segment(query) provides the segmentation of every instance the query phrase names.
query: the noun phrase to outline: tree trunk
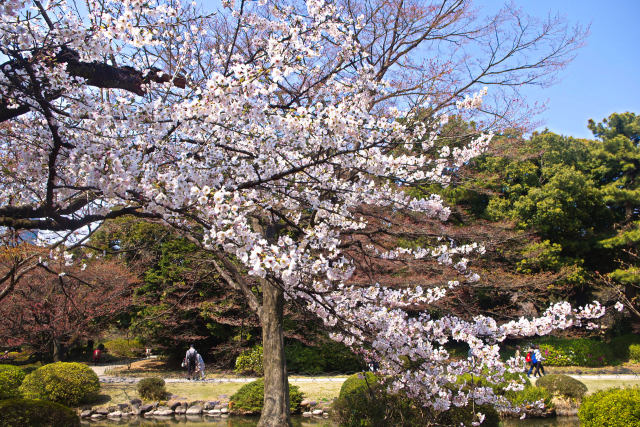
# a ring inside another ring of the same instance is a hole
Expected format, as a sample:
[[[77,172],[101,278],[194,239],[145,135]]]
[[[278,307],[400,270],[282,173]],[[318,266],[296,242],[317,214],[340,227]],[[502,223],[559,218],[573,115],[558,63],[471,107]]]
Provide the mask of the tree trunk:
[[[261,314],[263,345],[264,389],[264,407],[257,427],[280,427],[291,426],[289,411],[289,390],[284,351],[283,317],[284,297],[282,290],[264,281],[262,285],[263,297],[263,304]]]
[[[52,341],[53,347],[53,361],[55,362],[59,362],[63,360],[63,350],[62,345],[59,340],[58,340],[54,338]]]

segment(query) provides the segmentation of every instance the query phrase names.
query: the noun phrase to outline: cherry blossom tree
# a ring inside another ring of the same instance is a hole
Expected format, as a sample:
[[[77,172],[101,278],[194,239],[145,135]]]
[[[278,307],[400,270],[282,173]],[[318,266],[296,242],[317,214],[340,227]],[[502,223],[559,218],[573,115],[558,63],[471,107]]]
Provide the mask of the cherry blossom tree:
[[[486,132],[459,148],[440,143],[437,136],[449,113],[482,110],[485,85],[514,85],[544,77],[575,47],[576,39],[560,37],[560,43],[545,49],[553,24],[529,37],[523,29],[502,58],[503,42],[488,45],[489,65],[463,82],[444,65],[458,63],[456,70],[469,68],[464,61],[417,64],[413,62],[426,42],[446,43],[495,35],[490,24],[463,34],[455,32],[468,16],[470,2],[442,0],[423,7],[417,2],[369,2],[363,11],[350,2],[223,1],[224,10],[207,14],[177,1],[89,0],[81,13],[72,3],[6,0],[0,4],[1,53],[8,59],[0,66],[2,183],[0,187],[0,226],[71,233],[95,222],[128,214],[166,222],[215,255],[212,264],[227,284],[242,294],[260,319],[263,331],[265,383],[265,403],[259,426],[290,425],[282,320],[285,302],[294,302],[317,314],[344,344],[366,348],[370,358],[380,361],[381,371],[393,379],[390,387],[438,411],[470,402],[504,404],[489,388],[465,389],[456,378],[466,372],[488,375],[495,382],[507,370],[518,370],[521,360],[500,361],[497,344],[508,336],[532,335],[577,325],[603,313],[598,303],[576,310],[560,302],[539,317],[502,323],[481,315],[468,320],[451,315],[431,316],[428,309],[452,289],[478,278],[468,267],[470,257],[484,250],[480,243],[456,245],[433,229],[432,238],[417,247],[385,249],[364,243],[360,249],[382,259],[432,259],[455,270],[460,279],[428,287],[383,287],[373,280],[367,285],[350,283],[357,265],[343,246],[346,237],[367,231],[368,221],[359,211],[368,206],[446,221],[450,211],[438,196],[410,197],[406,186],[429,182],[448,183],[452,172],[483,151],[492,138]],[[452,360],[444,345],[451,340],[468,343],[475,358]],[[524,50],[541,54],[531,62],[519,56]],[[415,120],[428,110],[430,121]],[[513,60],[518,66],[500,68]]]

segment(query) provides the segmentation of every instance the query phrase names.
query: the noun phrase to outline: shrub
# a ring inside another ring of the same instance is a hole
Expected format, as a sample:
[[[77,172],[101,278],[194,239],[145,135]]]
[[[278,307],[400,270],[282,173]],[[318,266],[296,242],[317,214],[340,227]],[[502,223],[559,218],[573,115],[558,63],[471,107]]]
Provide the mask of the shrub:
[[[259,379],[241,387],[230,399],[233,404],[234,411],[246,414],[256,414],[262,411],[264,400],[264,379]],[[304,396],[297,386],[289,384],[290,412],[295,413],[300,410],[300,404],[303,400]]]
[[[538,401],[542,400],[547,408],[553,408],[552,399],[552,393],[548,390],[546,388],[534,386],[529,386],[520,391],[516,392],[511,396],[509,398],[510,402],[515,405],[520,406],[534,403]]]
[[[389,425],[409,427],[409,426],[438,425],[459,425],[463,423],[469,426],[474,420],[473,406],[458,407],[452,406],[447,412],[437,413],[431,409],[423,407],[412,400],[400,394],[391,394],[387,392],[386,386],[381,379],[370,372],[352,375],[344,382],[339,395],[333,406],[335,416],[340,425],[351,427]],[[499,416],[496,410],[487,404],[480,406],[475,406],[475,410],[485,415],[483,426],[494,427],[499,426]]]
[[[634,334],[624,334],[626,335],[621,335],[614,338],[610,341],[609,345],[613,353],[619,360],[626,361],[631,358],[630,351],[630,347],[634,344],[640,344],[640,335]]]
[[[640,344],[633,344],[628,347],[629,359],[634,361],[636,362],[640,362]]]
[[[80,420],[78,416],[74,411],[67,407],[57,403],[39,400],[16,399],[0,400],[0,427],[30,426],[41,427],[47,426],[66,427],[80,427]]]
[[[578,413],[582,427],[599,427],[603,426],[612,427],[640,426],[640,388],[632,388],[630,389],[611,389],[600,391],[584,398]]]
[[[144,344],[137,338],[133,339],[119,338],[117,339],[111,340],[104,343],[104,346],[108,353],[116,357],[123,358],[132,358],[144,356]]]
[[[100,388],[98,377],[88,366],[78,363],[57,362],[40,367],[25,377],[23,382],[19,389],[24,397],[30,399],[42,399],[74,406],[78,404],[95,400]]]
[[[24,371],[17,366],[9,365],[0,365],[0,400],[5,399],[20,397],[19,387],[23,381],[26,375]]]
[[[167,392],[165,386],[165,382],[162,378],[156,377],[151,377],[147,378],[144,378],[139,381],[137,385],[137,390],[141,398],[148,400],[162,400],[166,398]]]
[[[257,345],[252,348],[243,352],[237,357],[235,365],[235,372],[239,374],[255,374],[259,376],[263,376],[263,348],[261,345]]]
[[[361,371],[365,368],[365,364],[363,360],[352,352],[348,347],[341,343],[333,341],[327,341],[318,348],[320,352],[321,356],[325,363],[324,372],[332,372],[351,373]]]
[[[579,381],[569,376],[560,374],[549,374],[538,379],[535,386],[546,388],[550,393],[581,400],[587,391],[586,385]]]
[[[544,364],[551,366],[587,366],[591,367],[602,366],[606,366],[615,359],[610,347],[604,342],[584,338],[570,339],[565,339],[550,337],[539,342],[540,350],[544,358]]]

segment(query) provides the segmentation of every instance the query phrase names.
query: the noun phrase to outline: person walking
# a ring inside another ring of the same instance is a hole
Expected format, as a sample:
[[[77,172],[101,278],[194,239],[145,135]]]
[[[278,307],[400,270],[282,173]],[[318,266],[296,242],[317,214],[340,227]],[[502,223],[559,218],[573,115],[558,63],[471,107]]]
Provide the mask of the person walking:
[[[544,358],[541,353],[538,345],[536,345],[534,351],[535,358],[536,360],[534,376],[540,376],[545,375],[544,368],[542,363],[544,360]]]
[[[198,354],[192,343],[186,353],[185,358],[186,365],[187,369],[187,379],[190,380],[194,378],[194,375],[197,368],[197,356]]]
[[[535,349],[532,345],[527,355],[529,359],[530,365],[527,375],[529,377],[537,363],[536,355],[535,353]]]
[[[197,379],[204,380],[205,378],[205,365],[202,357],[198,352],[197,355],[197,366],[196,375]]]

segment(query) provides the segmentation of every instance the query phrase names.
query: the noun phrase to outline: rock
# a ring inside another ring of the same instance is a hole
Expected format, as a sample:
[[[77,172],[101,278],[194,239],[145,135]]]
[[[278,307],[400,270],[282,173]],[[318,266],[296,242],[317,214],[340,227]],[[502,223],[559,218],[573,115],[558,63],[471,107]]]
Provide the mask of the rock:
[[[93,410],[89,409],[85,410],[83,410],[80,415],[81,418],[85,418],[89,417],[94,413]]]
[[[108,407],[107,406],[107,410],[110,412],[114,412],[118,410],[119,408],[117,406],[113,405]]]
[[[131,406],[127,403],[121,403],[117,405],[117,406],[120,411],[125,411],[129,409],[130,407]]]
[[[187,408],[186,406],[179,406],[174,410],[175,414],[182,415],[186,414]]]
[[[213,409],[208,411],[208,414],[213,416],[217,416],[221,415],[221,411],[218,409]]]
[[[122,417],[129,417],[133,415],[133,413],[131,412],[122,412]]]
[[[187,415],[198,415],[202,414],[203,410],[202,406],[196,404],[196,405],[189,407],[186,412]]]
[[[174,410],[173,410],[169,408],[165,408],[161,409],[158,409],[154,411],[153,415],[156,416],[170,416],[174,414]]]
[[[223,407],[221,408],[220,409],[221,413],[225,414],[229,412],[229,411],[228,407]]]
[[[109,413],[107,416],[107,417],[112,418],[120,418],[122,416],[122,412],[118,410],[119,411],[114,411]]]
[[[141,413],[140,407],[136,405],[133,405],[131,409],[131,413],[134,415],[140,415]]]
[[[323,414],[323,410],[321,409],[317,409],[312,411],[312,415],[321,415]]]
[[[167,405],[170,409],[174,410],[179,407],[182,406],[182,402],[178,401],[169,401],[168,403],[167,401]]]
[[[151,411],[155,407],[151,404],[146,404],[139,407],[139,409],[141,414]]]
[[[205,410],[209,410],[216,409],[219,404],[219,401],[209,401],[205,403],[203,407]]]
[[[301,403],[300,402],[300,406],[305,407],[310,406],[310,402],[312,402],[308,399],[303,399]]]
[[[94,411],[96,415],[97,414],[105,416],[110,412],[107,408],[99,408]]]
[[[312,413],[308,411],[306,411],[302,413],[302,416],[305,417],[311,417],[312,415]]]
[[[317,405],[317,402],[312,400],[312,401],[309,402],[309,406],[314,407]]]
[[[90,418],[93,419],[100,419],[105,417],[105,415],[99,413],[96,413],[92,414]]]
[[[142,403],[143,402],[139,399],[135,398],[129,401],[131,405],[135,405],[140,406]]]

